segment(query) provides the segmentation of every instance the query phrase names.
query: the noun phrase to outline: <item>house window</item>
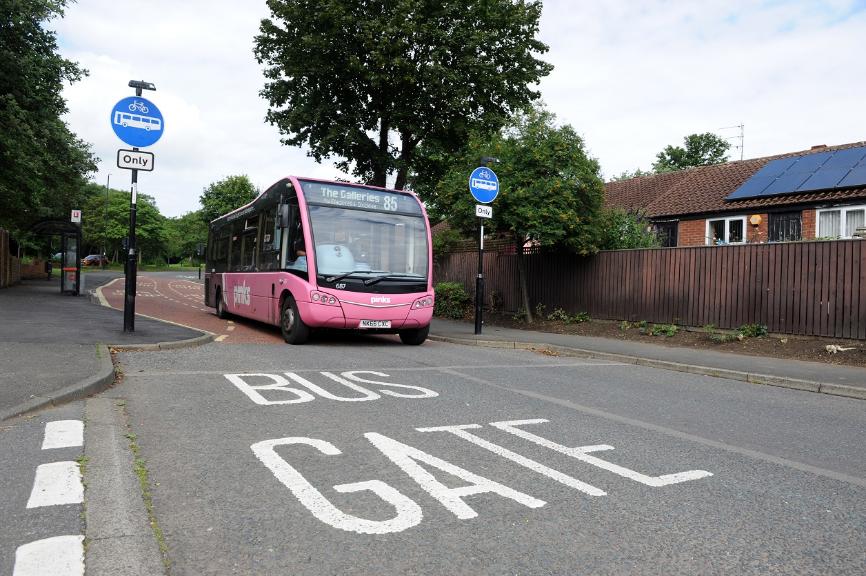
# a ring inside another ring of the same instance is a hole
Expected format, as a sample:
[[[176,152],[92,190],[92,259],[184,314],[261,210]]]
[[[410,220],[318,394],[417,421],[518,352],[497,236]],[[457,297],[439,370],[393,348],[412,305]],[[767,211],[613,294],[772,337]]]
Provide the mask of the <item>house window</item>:
[[[676,247],[678,240],[677,234],[678,226],[678,221],[662,221],[653,223],[654,229],[662,247]]]
[[[866,226],[866,206],[850,206],[826,210],[818,210],[817,229],[816,237],[821,238],[852,238],[858,227]]]
[[[770,242],[779,242],[798,241],[802,239],[802,214],[799,210],[794,212],[769,213],[768,233]]]
[[[723,218],[707,220],[706,245],[713,245],[735,243],[743,243],[745,239],[745,234],[746,218],[743,216],[737,217]]]

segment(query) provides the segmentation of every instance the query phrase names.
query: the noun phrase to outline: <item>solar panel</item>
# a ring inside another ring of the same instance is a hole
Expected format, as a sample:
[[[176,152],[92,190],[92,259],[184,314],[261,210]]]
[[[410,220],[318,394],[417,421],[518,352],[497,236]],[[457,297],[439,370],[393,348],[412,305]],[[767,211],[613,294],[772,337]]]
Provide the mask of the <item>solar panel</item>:
[[[841,187],[866,186],[866,153],[864,156],[859,162],[837,186]]]
[[[866,148],[859,147],[835,151],[830,159],[822,166],[820,170],[807,180],[801,186],[791,191],[802,192],[836,188],[851,170],[866,154]]]
[[[833,151],[827,151],[795,157],[776,160],[769,162],[726,198],[726,200],[734,200],[796,193],[859,186],[866,186],[866,146]]]
[[[794,163],[768,187],[763,191],[762,195],[772,195],[788,193],[797,189],[801,185],[817,171],[833,156],[833,152],[824,152],[806,156],[798,157]]]
[[[866,186],[866,164],[853,168],[849,173],[838,185],[840,187],[845,187]]]
[[[757,197],[762,195],[763,191],[788,169],[796,160],[796,158],[785,158],[771,161],[759,170],[736,190],[726,198],[727,200]]]

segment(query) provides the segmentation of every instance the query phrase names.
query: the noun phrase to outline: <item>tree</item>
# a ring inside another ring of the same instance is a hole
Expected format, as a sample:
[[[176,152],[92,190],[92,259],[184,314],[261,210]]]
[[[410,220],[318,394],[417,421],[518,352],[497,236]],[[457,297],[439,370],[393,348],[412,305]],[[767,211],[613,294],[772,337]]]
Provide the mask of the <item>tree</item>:
[[[198,246],[206,244],[207,240],[207,225],[200,211],[189,212],[179,217],[164,219],[164,234],[166,255],[170,261],[182,258],[187,258],[191,261],[197,254]]]
[[[89,195],[82,209],[83,245],[89,248],[92,253],[101,253],[104,245],[110,260],[120,261],[122,240],[128,235],[129,227],[130,193],[112,189],[108,190],[108,199],[106,203],[106,190],[103,186],[91,183],[87,187]],[[136,226],[136,243],[141,259],[145,256],[151,260],[164,255],[164,217],[160,214],[153,197],[139,192],[137,199]]]
[[[684,137],[684,147],[674,146],[668,146],[661,152],[657,154],[657,160],[653,165],[654,172],[659,173],[680,170],[690,167],[717,164],[727,161],[727,152],[731,144],[719,136],[709,133],[694,134]]]
[[[238,176],[231,176],[211,184],[203,190],[200,200],[202,207],[200,212],[201,216],[206,223],[248,203],[257,196],[257,192],[253,184],[245,174]]]
[[[654,174],[653,172],[649,171],[645,171],[638,167],[634,171],[630,171],[626,170],[616,176],[612,177],[610,181],[614,182],[619,181],[626,180],[638,177],[644,176],[648,176]]]
[[[517,115],[503,131],[471,137],[465,155],[454,163],[436,189],[435,204],[449,207],[449,225],[469,235],[476,229],[475,202],[467,188],[468,176],[481,157],[488,156],[500,159],[495,169],[500,181],[500,192],[493,205],[493,218],[485,222],[485,232],[504,236],[512,241],[516,251],[523,306],[528,321],[532,322],[523,255],[525,246],[556,247],[587,256],[599,249],[601,237],[600,218],[604,189],[598,162],[586,155],[582,139],[570,125],[555,127],[555,116],[538,106],[526,113]]]
[[[80,208],[87,195],[85,189],[87,174],[96,170],[95,160],[87,144],[76,137],[60,118],[68,109],[61,95],[64,82],[77,82],[86,72],[74,63],[59,56],[54,32],[45,29],[45,23],[64,14],[65,0],[0,0],[0,85],[0,204],[0,225],[21,233],[38,218],[68,214],[71,208]]]
[[[272,18],[261,20],[260,33],[255,39],[255,56],[264,65],[267,81],[260,94],[271,104],[266,119],[281,130],[284,144],[296,146],[307,144],[316,161],[338,156],[337,167],[373,185],[385,186],[387,175],[396,172],[396,189],[404,188],[419,145],[434,141],[452,152],[462,147],[470,131],[498,129],[514,111],[525,108],[540,95],[530,88],[553,68],[532,55],[548,51],[546,45],[535,39],[542,6],[539,0],[372,0],[366,1],[268,0]]]
[[[641,248],[651,248],[660,247],[661,243],[651,224],[642,212],[631,212],[617,208],[607,208],[602,211],[601,225],[602,235],[600,242],[600,248],[604,250],[619,250]]]

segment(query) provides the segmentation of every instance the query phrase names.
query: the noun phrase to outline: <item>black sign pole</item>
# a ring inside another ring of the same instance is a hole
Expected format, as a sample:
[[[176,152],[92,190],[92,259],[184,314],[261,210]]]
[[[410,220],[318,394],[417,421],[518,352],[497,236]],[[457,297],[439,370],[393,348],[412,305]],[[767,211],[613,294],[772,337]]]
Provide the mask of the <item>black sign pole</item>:
[[[137,277],[136,242],[137,185],[138,169],[132,169],[131,183],[130,221],[126,273],[124,310],[124,332],[134,332],[135,299],[136,295]],[[135,89],[137,98],[142,96],[142,88],[138,85]],[[133,147],[133,151],[138,151],[139,147]]]
[[[484,230],[483,219],[479,218],[480,233],[479,236],[478,262],[478,270],[476,282],[475,317],[475,328],[474,333],[479,336],[482,332],[483,314],[484,283],[483,272],[483,242]]]
[[[126,273],[124,312],[124,332],[134,332],[135,299],[136,295],[137,277],[136,238],[137,189],[137,169],[132,169],[132,175],[129,231]]]

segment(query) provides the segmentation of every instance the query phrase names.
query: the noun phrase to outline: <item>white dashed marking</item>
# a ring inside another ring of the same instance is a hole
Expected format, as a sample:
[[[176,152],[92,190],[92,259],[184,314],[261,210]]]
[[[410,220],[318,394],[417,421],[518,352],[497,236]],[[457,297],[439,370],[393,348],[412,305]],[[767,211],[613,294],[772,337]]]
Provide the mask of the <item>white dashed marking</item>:
[[[78,464],[71,461],[64,461],[44,464],[37,467],[33,488],[26,507],[28,509],[38,507],[71,504],[79,504],[83,502],[83,485]]]
[[[83,545],[84,535],[67,535],[38,540],[18,547],[15,554],[15,561],[12,576],[84,576],[84,549]]]
[[[49,422],[46,425],[44,438],[42,446],[42,450],[71,447],[79,447],[83,445],[83,422],[79,420],[62,420]]]

